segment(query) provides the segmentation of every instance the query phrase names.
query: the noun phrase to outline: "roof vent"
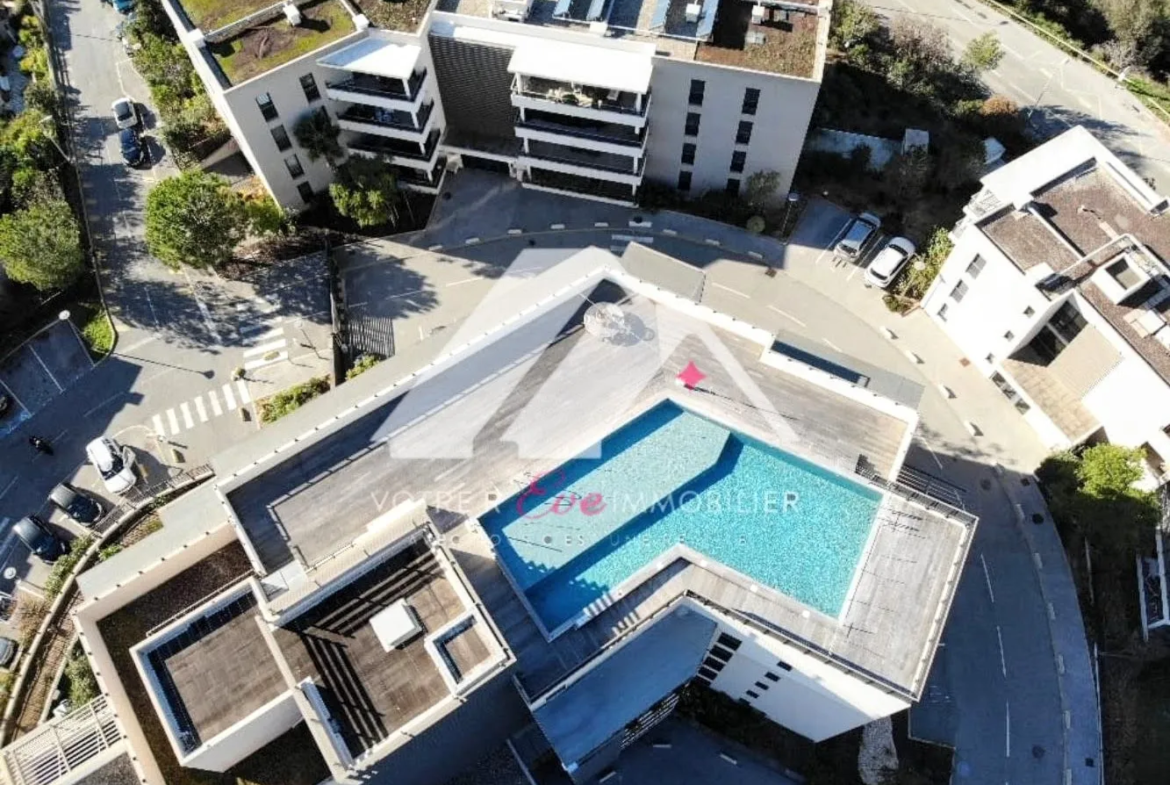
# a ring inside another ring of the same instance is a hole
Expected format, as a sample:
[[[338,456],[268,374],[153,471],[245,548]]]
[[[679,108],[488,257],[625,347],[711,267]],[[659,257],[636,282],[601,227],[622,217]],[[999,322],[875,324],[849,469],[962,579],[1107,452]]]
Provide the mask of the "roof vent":
[[[685,8],[685,20],[689,23],[698,23],[701,12],[701,5],[698,3],[688,3]]]
[[[765,43],[766,39],[765,34],[759,31],[750,30],[746,33],[745,42],[750,45],[759,45]]]
[[[293,4],[290,3],[283,6],[284,14],[291,25],[296,26],[300,25],[302,21],[302,15],[299,9]]]

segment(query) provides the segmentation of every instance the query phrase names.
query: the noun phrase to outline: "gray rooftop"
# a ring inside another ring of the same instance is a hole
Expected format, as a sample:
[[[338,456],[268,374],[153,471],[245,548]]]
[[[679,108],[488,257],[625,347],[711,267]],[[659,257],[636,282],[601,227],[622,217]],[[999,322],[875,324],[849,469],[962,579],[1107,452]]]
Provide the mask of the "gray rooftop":
[[[1080,293],[1166,381],[1170,384],[1170,351],[1153,337],[1137,331],[1132,322],[1142,305],[1157,292],[1157,284],[1152,281],[1118,305],[1088,278],[1093,268],[1079,260],[1106,245],[1119,234],[1131,234],[1155,255],[1164,268],[1170,257],[1170,215],[1164,212],[1153,215],[1136,202],[1117,181],[1093,160],[1034,193],[1033,200],[1036,210],[1042,218],[1007,209],[997,212],[980,225],[984,232],[1023,271],[1046,263],[1054,272],[1064,273],[1074,280]]]

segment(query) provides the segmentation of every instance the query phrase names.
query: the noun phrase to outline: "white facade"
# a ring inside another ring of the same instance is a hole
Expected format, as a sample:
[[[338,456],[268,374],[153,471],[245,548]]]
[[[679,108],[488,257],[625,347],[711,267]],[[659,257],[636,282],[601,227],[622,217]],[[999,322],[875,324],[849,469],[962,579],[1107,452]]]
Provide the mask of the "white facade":
[[[506,4],[488,16],[431,11],[414,34],[376,29],[352,6],[354,33],[238,84],[229,84],[205,49],[204,37],[215,31],[186,30],[173,0],[163,2],[213,102],[257,176],[280,205],[296,211],[332,181],[334,171],[325,160],[310,161],[293,136],[293,126],[305,113],[324,109],[343,130],[341,141],[347,154],[384,155],[397,167],[403,186],[433,194],[449,160],[453,169],[464,163],[466,148],[445,145],[445,113],[431,55],[430,36],[440,35],[514,49],[518,68],[512,104],[516,109],[515,152],[486,151],[476,157],[508,163],[509,173],[527,186],[633,205],[645,179],[698,196],[709,190],[741,192],[752,173],[778,172],[777,195],[789,190],[819,89],[828,31],[830,0],[811,7],[818,29],[811,77],[800,77],[692,60],[696,44],[690,42],[690,58],[669,51],[650,30],[625,30],[620,36],[590,28],[522,23],[530,4]],[[347,81],[385,82],[380,65],[404,62],[402,54],[352,58],[348,66],[337,66],[346,51],[371,38],[417,51],[414,73],[425,74],[424,85],[401,100],[371,91],[344,90]],[[577,91],[613,108],[594,108],[532,97],[521,71],[542,63],[559,67],[543,76],[542,89],[559,84],[558,95]],[[572,125],[583,119],[607,125],[599,131],[580,132]],[[692,82],[705,85],[701,106],[692,104]],[[308,98],[302,80],[311,75],[320,97]],[[285,150],[273,135],[282,129],[292,144]],[[644,86],[629,87],[629,74],[639,74]],[[543,124],[526,115],[533,110],[541,114]],[[568,118],[564,128],[556,129],[556,117]],[[700,115],[697,130],[687,117]]]

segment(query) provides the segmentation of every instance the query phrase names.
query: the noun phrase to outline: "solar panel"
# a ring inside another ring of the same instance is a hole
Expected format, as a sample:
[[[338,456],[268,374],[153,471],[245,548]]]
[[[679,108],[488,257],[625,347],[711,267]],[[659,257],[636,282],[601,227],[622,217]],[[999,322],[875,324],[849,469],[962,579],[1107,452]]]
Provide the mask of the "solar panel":
[[[716,11],[720,0],[703,0],[701,16],[697,27],[696,34],[697,37],[705,40],[710,38],[712,34],[716,19]]]
[[[656,29],[665,28],[666,20],[671,4],[672,0],[656,0],[655,9],[650,24],[650,29]]]

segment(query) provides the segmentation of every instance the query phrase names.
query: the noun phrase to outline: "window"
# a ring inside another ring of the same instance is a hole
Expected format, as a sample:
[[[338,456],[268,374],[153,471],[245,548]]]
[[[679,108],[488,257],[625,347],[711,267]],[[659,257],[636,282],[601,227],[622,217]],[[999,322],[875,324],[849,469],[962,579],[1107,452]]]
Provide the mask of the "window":
[[[734,196],[738,196],[740,187],[740,180],[737,178],[728,178],[725,188],[725,192],[729,195]]]
[[[292,145],[291,141],[283,125],[278,125],[270,129],[273,138],[279,151],[287,151]]]
[[[704,660],[703,665],[717,672],[721,671],[726,664],[712,657],[708,657]]]
[[[686,192],[691,189],[692,179],[692,172],[684,170],[679,172],[678,183],[678,190]]]
[[[966,268],[966,273],[973,279],[977,278],[984,267],[986,263],[984,258],[978,255],[975,256],[975,257]]]
[[[735,141],[736,144],[743,145],[748,145],[751,139],[753,124],[751,121],[740,121],[738,125]]]
[[[1007,381],[1000,373],[996,372],[991,377],[992,381],[1007,399],[1011,402],[1020,413],[1026,413],[1030,410],[1030,406],[1021,398],[1019,394]]]
[[[990,353],[985,357],[985,361],[989,364],[993,365],[995,362],[995,358],[994,354]]]
[[[311,103],[319,99],[320,95],[319,89],[315,81],[314,74],[311,73],[300,76],[300,83],[307,101]]]
[[[969,288],[966,282],[960,281],[951,292],[950,297],[957,303],[961,302]]]
[[[699,132],[700,120],[700,113],[690,112],[687,114],[684,132],[686,136],[697,136]]]
[[[703,103],[705,88],[705,81],[697,79],[692,79],[690,83],[689,100],[689,104],[693,106],[701,107]]]
[[[681,160],[683,164],[692,165],[694,164],[697,147],[694,143],[688,143],[683,144]]]
[[[755,115],[757,111],[760,94],[760,90],[755,88],[746,88],[745,91],[741,110],[742,114],[751,115]]]
[[[785,671],[792,671],[792,666],[783,661],[778,661],[777,664],[778,667]]]
[[[285,159],[285,163],[290,175],[294,178],[298,178],[304,175],[303,168],[296,155],[293,155]]]
[[[733,154],[730,169],[732,172],[739,173],[743,173],[746,161],[746,151],[734,151]]]
[[[257,104],[265,120],[272,120],[277,118],[279,114],[268,93],[262,93],[256,97]]]
[[[304,202],[308,203],[312,201],[314,197],[314,193],[311,185],[307,182],[302,182],[297,184],[297,187],[299,194]]]
[[[771,672],[765,673],[765,678],[773,682],[777,682],[781,679],[778,675]]]
[[[943,322],[947,321],[946,315],[949,308],[948,304],[944,303],[940,308],[937,313],[938,318]]]
[[[717,673],[705,667],[700,667],[698,673],[699,677],[708,681],[712,681],[717,677]]]
[[[732,652],[725,648],[715,645],[710,652],[711,656],[723,662],[727,662],[732,656]]]
[[[1014,338],[1014,333],[1011,331],[1007,331],[1004,335],[1004,339],[1008,341],[1012,341]]]
[[[1073,304],[1067,301],[1053,316],[1047,325],[1056,332],[1068,344],[1076,338],[1086,325],[1086,321]]]
[[[1026,317],[1030,317],[1034,315],[1035,311],[1031,306],[1027,306],[1022,314]]]
[[[741,644],[740,640],[732,636],[722,632],[717,640],[717,644],[723,646],[732,651],[737,650]]]
[[[761,691],[765,691],[769,689],[769,685],[762,682],[758,681],[753,685],[756,689]]]
[[[757,699],[760,697],[759,694],[751,690],[746,691],[746,696],[751,699]]]

